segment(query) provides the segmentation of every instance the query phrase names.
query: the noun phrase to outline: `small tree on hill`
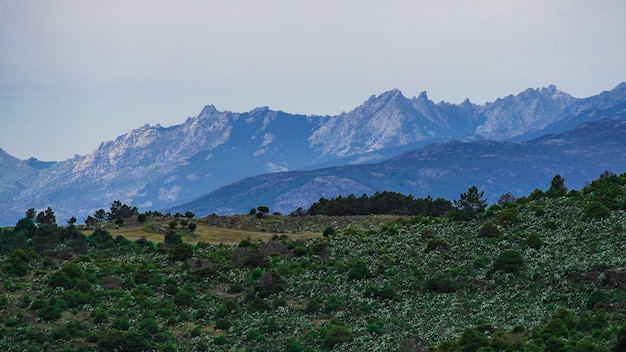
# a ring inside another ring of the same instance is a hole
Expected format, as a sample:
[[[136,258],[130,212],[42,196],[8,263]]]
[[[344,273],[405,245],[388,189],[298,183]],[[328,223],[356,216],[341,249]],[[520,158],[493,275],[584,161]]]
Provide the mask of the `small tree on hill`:
[[[484,191],[479,192],[477,186],[471,186],[467,192],[460,194],[459,200],[455,200],[454,203],[458,210],[467,218],[474,218],[477,213],[484,212],[486,208],[487,202],[483,197],[484,195]]]
[[[55,225],[56,223],[56,218],[54,212],[51,207],[49,207],[44,211],[40,212],[37,216],[36,221],[38,225]]]
[[[546,191],[546,195],[553,198],[565,196],[567,193],[567,188],[564,184],[564,178],[557,174],[552,179],[550,188]]]

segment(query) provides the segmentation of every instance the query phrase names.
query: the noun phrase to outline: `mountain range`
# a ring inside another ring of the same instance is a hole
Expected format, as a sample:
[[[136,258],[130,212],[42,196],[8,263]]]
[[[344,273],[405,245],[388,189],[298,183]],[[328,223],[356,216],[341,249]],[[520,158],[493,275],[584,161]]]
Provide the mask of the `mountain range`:
[[[624,126],[615,121],[626,118],[626,82],[589,98],[576,98],[553,87],[531,89],[480,105],[465,101],[460,104],[430,101],[425,92],[409,99],[396,89],[371,97],[353,110],[334,116],[315,116],[295,115],[263,107],[244,113],[221,111],[209,104],[198,115],[172,127],[145,125],[111,141],[104,142],[92,153],[58,162],[42,162],[35,159],[19,160],[0,149],[0,225],[11,225],[24,215],[26,209],[52,207],[60,219],[74,215],[81,219],[101,208],[107,209],[113,200],[120,200],[144,210],[180,209],[185,206],[199,214],[241,212],[259,205],[269,205],[274,211],[289,212],[298,207],[306,207],[321,197],[391,190],[422,197],[429,195],[452,199],[473,184],[481,187],[491,200],[502,192],[523,193],[546,184],[555,173],[563,174],[572,186],[594,179],[604,170],[624,171]]]

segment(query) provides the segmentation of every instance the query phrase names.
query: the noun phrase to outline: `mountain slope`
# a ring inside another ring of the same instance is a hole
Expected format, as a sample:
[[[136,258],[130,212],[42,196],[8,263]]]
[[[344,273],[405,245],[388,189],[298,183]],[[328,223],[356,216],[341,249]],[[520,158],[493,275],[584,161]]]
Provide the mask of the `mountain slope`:
[[[171,211],[190,210],[200,215],[212,213],[244,213],[253,206],[266,205],[273,211],[288,213],[299,207],[308,207],[321,197],[330,198],[340,195],[371,193],[378,191],[394,191],[421,197],[431,196],[435,198],[457,199],[459,194],[474,185],[485,191],[485,195],[491,203],[507,191],[517,196],[531,193],[536,188],[547,189],[551,178],[557,174],[563,175],[569,187],[580,188],[587,182],[597,178],[604,170],[626,172],[626,114],[619,120],[605,119],[584,123],[567,132],[545,136],[528,142],[501,142],[491,141],[451,142],[431,145],[376,164],[347,166],[308,171],[268,174],[245,179],[175,208]]]

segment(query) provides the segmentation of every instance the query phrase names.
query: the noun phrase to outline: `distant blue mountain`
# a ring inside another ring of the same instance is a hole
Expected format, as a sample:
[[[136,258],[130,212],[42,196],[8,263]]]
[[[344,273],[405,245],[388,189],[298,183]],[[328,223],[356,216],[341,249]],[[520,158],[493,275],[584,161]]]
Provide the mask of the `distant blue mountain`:
[[[430,101],[425,92],[408,99],[397,89],[370,98],[354,110],[335,116],[305,116],[259,108],[243,113],[219,111],[213,106],[206,106],[197,117],[189,118],[180,125],[168,127],[145,125],[111,141],[104,142],[90,154],[54,163],[44,163],[34,159],[22,161],[0,151],[0,224],[14,224],[28,208],[42,209],[51,206],[62,221],[74,215],[81,220],[99,208],[108,208],[113,200],[120,200],[144,210],[169,208],[187,202],[244,178],[267,173],[308,170],[341,165],[359,165],[380,162],[429,144],[453,141],[524,141],[549,133],[564,132],[580,123],[620,114],[626,103],[626,82],[590,98],[577,99],[552,87],[528,90],[480,106],[467,101],[460,104]],[[315,186],[331,193],[332,183],[324,182]]]
[[[200,215],[215,214],[246,213],[250,208],[261,205],[269,206],[272,211],[288,213],[300,207],[307,208],[321,197],[328,198],[353,194],[357,196],[385,191],[393,191],[420,197],[456,199],[471,186],[477,186],[492,204],[503,194],[509,192],[517,197],[529,195],[535,189],[548,190],[552,176],[559,174],[565,178],[566,186],[580,190],[586,183],[598,178],[603,171],[626,172],[626,114],[622,112],[615,120],[606,118],[601,120],[586,122],[566,132],[544,136],[527,142],[502,142],[485,140],[466,142],[455,141],[430,145],[375,164],[342,166],[317,170],[276,173],[250,177],[221,188],[198,199],[171,209],[172,212],[190,210]]]

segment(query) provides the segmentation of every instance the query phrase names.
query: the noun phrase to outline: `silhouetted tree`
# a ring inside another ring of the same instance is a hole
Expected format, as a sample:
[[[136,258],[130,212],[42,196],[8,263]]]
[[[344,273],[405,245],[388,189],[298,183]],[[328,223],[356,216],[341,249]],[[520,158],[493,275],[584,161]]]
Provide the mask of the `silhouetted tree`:
[[[36,220],[38,225],[56,225],[56,218],[54,212],[50,206],[46,210],[39,213]]]
[[[546,191],[546,195],[553,198],[564,196],[567,194],[567,188],[564,184],[565,180],[561,176],[557,174],[552,179],[550,188]]]
[[[485,199],[483,199],[484,191],[479,192],[477,186],[471,186],[467,192],[461,194],[458,200],[454,201],[455,205],[459,211],[461,211],[463,215],[469,218],[473,218],[476,214],[485,210],[487,203]]]
[[[131,207],[126,204],[122,204],[119,200],[115,200],[112,204],[110,208],[110,212],[108,214],[108,220],[113,221],[117,224],[120,225],[124,224],[125,220],[128,219],[134,215],[138,215],[138,209],[135,207]]]

